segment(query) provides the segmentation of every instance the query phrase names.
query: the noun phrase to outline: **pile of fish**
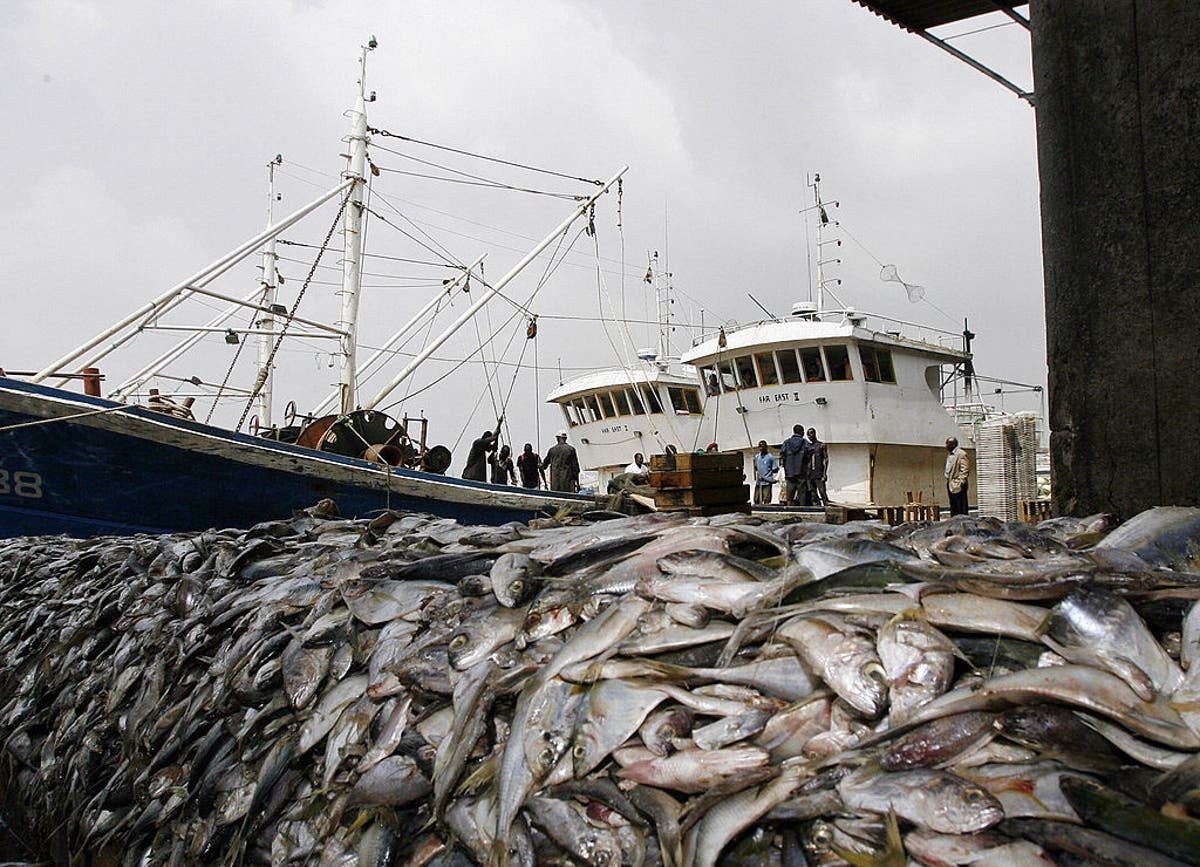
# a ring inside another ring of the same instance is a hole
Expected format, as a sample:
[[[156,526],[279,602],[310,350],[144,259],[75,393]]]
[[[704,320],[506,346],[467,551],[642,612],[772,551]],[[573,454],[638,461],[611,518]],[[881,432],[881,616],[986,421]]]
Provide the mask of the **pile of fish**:
[[[1154,508],[1115,528],[1106,516],[1023,525],[968,518],[890,528],[878,521],[831,525],[737,515],[698,519],[663,513],[599,521],[545,519],[499,527],[469,527],[425,515],[388,513],[368,522],[339,520],[324,503],[291,519],[234,531],[84,540],[37,538],[0,541],[0,799],[20,816],[32,856],[64,864],[596,865],[1003,864],[1179,864],[1200,860],[1200,509]]]

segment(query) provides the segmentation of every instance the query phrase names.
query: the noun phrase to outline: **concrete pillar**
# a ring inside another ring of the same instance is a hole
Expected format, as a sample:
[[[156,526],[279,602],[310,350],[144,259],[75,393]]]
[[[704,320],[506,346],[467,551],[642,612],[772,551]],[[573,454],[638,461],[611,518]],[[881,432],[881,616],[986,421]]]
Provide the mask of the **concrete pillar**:
[[[1108,510],[1126,518],[1152,505],[1200,505],[1200,59],[1200,4],[1195,0],[1031,0],[1049,367],[1050,434],[1056,514],[1081,515]]]

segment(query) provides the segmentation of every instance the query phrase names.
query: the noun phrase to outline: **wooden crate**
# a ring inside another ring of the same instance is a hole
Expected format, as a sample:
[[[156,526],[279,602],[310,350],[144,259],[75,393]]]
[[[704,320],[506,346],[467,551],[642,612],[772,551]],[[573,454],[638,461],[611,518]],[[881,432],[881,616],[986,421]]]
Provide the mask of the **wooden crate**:
[[[656,505],[659,509],[674,507],[712,506],[735,505],[749,503],[750,487],[744,484],[732,487],[714,488],[684,488],[656,490],[654,497]]]
[[[668,472],[686,470],[712,471],[742,469],[745,463],[741,452],[717,452],[699,453],[681,452],[651,455],[650,460],[650,471]]]
[[[1051,500],[1047,498],[1020,501],[1021,520],[1028,523],[1037,523],[1052,518]]]
[[[670,489],[685,488],[690,489],[736,487],[742,485],[744,473],[739,466],[735,469],[702,470],[650,471],[650,486],[660,489]]]

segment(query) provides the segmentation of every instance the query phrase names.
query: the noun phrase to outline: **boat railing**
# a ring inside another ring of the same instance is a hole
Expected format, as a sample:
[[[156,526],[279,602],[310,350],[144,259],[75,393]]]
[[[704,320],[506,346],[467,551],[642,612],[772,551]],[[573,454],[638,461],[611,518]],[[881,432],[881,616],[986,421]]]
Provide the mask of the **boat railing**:
[[[886,336],[933,345],[943,349],[962,350],[962,334],[919,323],[852,308],[816,311],[787,319],[766,319],[745,323],[727,323],[715,329],[706,329],[692,340],[693,347],[718,337],[722,330],[728,336],[739,331],[764,325],[798,320],[817,321],[838,324],[851,323],[858,327]]]

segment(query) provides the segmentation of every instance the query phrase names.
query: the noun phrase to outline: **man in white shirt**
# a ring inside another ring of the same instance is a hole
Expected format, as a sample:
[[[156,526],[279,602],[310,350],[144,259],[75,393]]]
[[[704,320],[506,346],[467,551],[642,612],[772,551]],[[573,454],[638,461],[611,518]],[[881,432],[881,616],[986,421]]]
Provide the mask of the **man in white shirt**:
[[[648,465],[644,464],[644,457],[642,453],[635,453],[633,462],[624,469],[624,473],[648,479],[650,470]]]

